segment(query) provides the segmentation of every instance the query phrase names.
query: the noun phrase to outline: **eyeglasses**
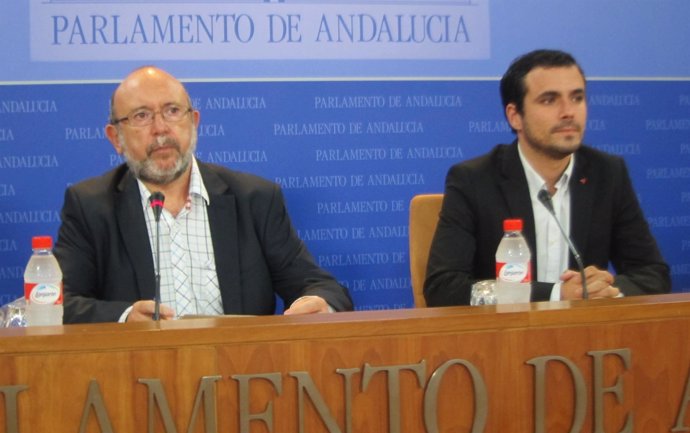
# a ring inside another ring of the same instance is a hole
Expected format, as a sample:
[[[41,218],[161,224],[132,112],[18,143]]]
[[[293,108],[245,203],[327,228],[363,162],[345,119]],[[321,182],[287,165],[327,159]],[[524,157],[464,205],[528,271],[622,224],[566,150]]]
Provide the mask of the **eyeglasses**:
[[[115,125],[126,122],[131,126],[136,127],[141,127],[151,125],[154,121],[156,114],[160,114],[163,120],[167,122],[179,122],[193,109],[189,107],[185,108],[175,104],[168,104],[158,111],[156,111],[146,108],[135,109],[126,116],[112,121],[111,123]]]

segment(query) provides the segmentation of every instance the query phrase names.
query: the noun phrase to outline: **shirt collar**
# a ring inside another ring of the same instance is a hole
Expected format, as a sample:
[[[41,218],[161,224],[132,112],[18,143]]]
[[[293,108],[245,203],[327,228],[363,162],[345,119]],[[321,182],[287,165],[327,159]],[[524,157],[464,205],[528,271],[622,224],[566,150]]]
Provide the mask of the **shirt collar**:
[[[525,172],[529,189],[532,196],[537,196],[539,191],[542,189],[546,189],[546,183],[542,177],[537,173],[531,165],[522,151],[520,146],[518,143],[518,148],[519,156]],[[556,183],[555,187],[559,191],[565,192],[568,188],[569,180],[572,175],[573,167],[574,167],[575,153],[573,153],[567,166],[562,175]]]
[[[190,179],[190,184],[188,196],[189,198],[200,197],[204,200],[207,206],[210,204],[210,199],[206,188],[205,187],[198,165],[196,158],[192,156],[192,167]],[[137,181],[142,199],[143,204],[146,206],[148,202],[151,192],[147,189],[145,185],[141,180],[137,178]]]
[[[196,158],[192,158],[192,169],[190,183],[190,187],[189,196],[199,196],[204,199],[207,205],[211,202],[206,188],[204,184],[203,179],[200,172]]]

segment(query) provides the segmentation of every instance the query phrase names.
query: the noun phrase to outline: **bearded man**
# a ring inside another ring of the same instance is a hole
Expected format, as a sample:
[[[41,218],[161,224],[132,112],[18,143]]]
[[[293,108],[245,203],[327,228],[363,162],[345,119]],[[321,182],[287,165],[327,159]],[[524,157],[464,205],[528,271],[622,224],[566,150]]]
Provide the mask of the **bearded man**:
[[[501,79],[500,90],[506,119],[517,136],[514,143],[497,145],[487,154],[451,167],[446,178],[445,193],[439,222],[431,247],[424,290],[428,306],[469,304],[473,281],[495,278],[495,252],[503,234],[503,219],[519,218],[524,221],[523,232],[532,253],[532,301],[605,298],[670,292],[671,287],[669,270],[649,229],[622,158],[604,153],[582,144],[587,120],[586,80],[582,70],[570,54],[556,50],[535,50],[515,59]],[[555,219],[540,202],[539,195],[550,196],[557,217],[579,251],[584,263],[584,282]]]
[[[318,267],[293,228],[286,210],[281,190],[276,184],[252,175],[197,161],[194,156],[200,117],[182,83],[160,68],[148,66],[135,70],[123,80],[112,94],[109,122],[104,131],[117,152],[125,157],[126,163],[98,177],[80,182],[67,188],[55,253],[64,275],[64,323],[151,320],[157,312],[162,320],[188,315],[248,314],[253,315],[275,314],[277,294],[286,306],[285,315],[351,310],[353,306],[348,292],[329,273]],[[159,223],[149,202],[152,193],[162,193],[165,198]],[[158,312],[153,299],[156,294],[156,268],[153,263],[159,263],[160,304]],[[156,249],[156,227],[160,227],[160,245]]]

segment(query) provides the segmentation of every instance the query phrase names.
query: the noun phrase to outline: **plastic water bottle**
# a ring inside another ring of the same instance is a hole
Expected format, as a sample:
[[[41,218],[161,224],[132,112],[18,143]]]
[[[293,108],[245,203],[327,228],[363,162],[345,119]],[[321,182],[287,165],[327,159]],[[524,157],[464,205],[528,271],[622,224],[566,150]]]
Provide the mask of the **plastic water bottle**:
[[[27,326],[43,326],[62,325],[63,315],[63,296],[62,273],[57,260],[52,252],[52,238],[48,236],[37,236],[32,238],[32,245],[33,253],[26,267],[24,275],[24,288],[26,303],[25,317]]]
[[[498,304],[504,304],[530,302],[531,286],[531,254],[528,246],[522,234],[523,223],[521,219],[506,219],[504,223],[504,235],[496,251],[496,278],[495,293]]]

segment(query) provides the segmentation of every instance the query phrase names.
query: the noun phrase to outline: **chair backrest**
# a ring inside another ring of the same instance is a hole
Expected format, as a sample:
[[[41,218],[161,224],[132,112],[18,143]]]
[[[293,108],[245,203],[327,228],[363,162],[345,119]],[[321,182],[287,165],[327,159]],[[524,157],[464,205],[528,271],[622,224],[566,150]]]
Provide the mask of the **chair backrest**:
[[[426,307],[423,291],[424,282],[431,243],[438,223],[439,215],[443,198],[443,194],[421,194],[413,197],[410,204],[409,227],[409,243],[410,265],[411,281],[413,292],[415,306],[419,308]]]

